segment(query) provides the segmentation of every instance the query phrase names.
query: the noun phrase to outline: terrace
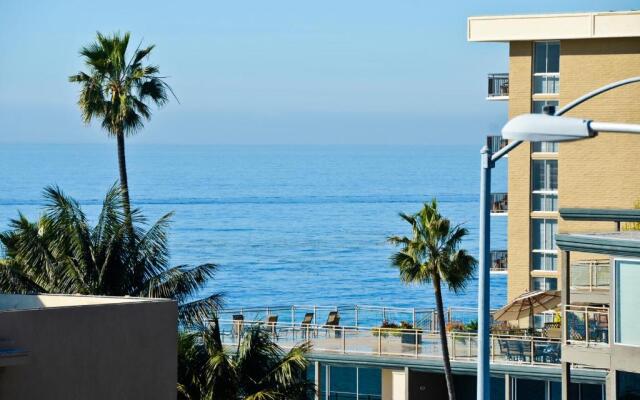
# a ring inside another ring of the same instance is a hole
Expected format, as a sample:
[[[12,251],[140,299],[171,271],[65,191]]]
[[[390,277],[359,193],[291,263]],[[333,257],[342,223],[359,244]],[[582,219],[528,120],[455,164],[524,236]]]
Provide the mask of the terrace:
[[[259,325],[265,327],[281,347],[290,348],[308,339],[312,344],[314,352],[347,355],[364,355],[388,358],[441,359],[442,355],[436,313],[434,309],[424,309],[366,306],[340,306],[332,307],[310,306],[284,306],[279,307],[249,308],[227,311],[221,314],[219,322],[224,344],[231,346],[237,345],[243,330]],[[559,365],[561,342],[559,338],[545,337],[542,331],[533,336],[524,331],[513,334],[501,333],[497,330],[491,336],[491,359],[493,363],[508,364],[550,366]],[[477,334],[473,329],[476,314],[474,309],[458,308],[449,308],[445,315],[448,344],[452,361],[475,363],[477,356]]]

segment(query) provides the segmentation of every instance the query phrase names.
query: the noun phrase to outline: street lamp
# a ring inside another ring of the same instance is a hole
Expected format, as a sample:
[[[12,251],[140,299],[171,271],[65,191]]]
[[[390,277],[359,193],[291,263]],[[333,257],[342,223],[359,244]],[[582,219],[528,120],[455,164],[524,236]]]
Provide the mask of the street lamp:
[[[640,125],[616,123],[598,122],[584,119],[560,117],[564,114],[587,100],[618,87],[633,83],[640,82],[640,76],[609,84],[586,94],[556,111],[551,107],[551,114],[527,114],[516,117],[511,120],[502,128],[502,138],[512,140],[508,145],[494,154],[485,146],[481,149],[481,158],[479,243],[478,332],[477,387],[477,400],[490,400],[490,273],[489,269],[490,247],[490,210],[491,172],[496,162],[518,146],[524,141],[536,142],[543,141],[571,141],[594,137],[600,132],[640,133]]]

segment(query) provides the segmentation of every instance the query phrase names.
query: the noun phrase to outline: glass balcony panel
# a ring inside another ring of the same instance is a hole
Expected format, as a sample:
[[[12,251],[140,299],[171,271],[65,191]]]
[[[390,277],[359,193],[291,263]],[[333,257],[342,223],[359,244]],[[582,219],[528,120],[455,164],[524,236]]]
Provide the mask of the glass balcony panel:
[[[495,98],[505,98],[509,96],[509,77],[508,73],[494,73],[488,75],[488,92],[487,97],[488,99]]]
[[[571,305],[565,307],[566,322],[565,326],[567,339],[567,343],[576,344],[590,345],[609,344],[609,308],[603,308],[584,306],[575,306]]]
[[[559,78],[559,74],[536,74],[533,79],[534,89],[534,94],[558,94],[560,85]]]

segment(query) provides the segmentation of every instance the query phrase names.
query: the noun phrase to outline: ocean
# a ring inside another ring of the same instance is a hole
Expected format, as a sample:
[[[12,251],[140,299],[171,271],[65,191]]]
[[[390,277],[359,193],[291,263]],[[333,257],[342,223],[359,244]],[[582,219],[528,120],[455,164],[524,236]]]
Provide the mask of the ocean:
[[[437,198],[443,214],[456,223],[464,224],[471,232],[462,245],[477,257],[478,241],[479,146],[186,146],[137,144],[127,146],[127,157],[132,202],[152,221],[170,210],[175,212],[169,236],[172,265],[212,262],[220,265],[219,273],[206,287],[204,293],[224,291],[227,307],[300,304],[335,305],[357,304],[402,307],[434,307],[433,290],[427,286],[406,286],[399,281],[398,272],[389,265],[389,257],[395,249],[384,240],[391,235],[410,234],[408,225],[398,217],[398,212],[415,213],[423,202]],[[7,229],[9,220],[21,212],[36,219],[42,207],[42,189],[47,185],[57,185],[80,202],[90,218],[95,219],[105,193],[118,179],[115,143],[88,145],[0,145],[0,162],[3,178],[0,182],[0,229]],[[477,301],[477,282],[474,278],[462,294],[446,293],[445,306],[474,307]],[[506,275],[494,275],[491,279],[491,307],[499,307],[506,302]],[[506,248],[506,217],[493,217],[492,222],[492,249]],[[494,174],[494,191],[506,191],[506,168],[501,165]]]

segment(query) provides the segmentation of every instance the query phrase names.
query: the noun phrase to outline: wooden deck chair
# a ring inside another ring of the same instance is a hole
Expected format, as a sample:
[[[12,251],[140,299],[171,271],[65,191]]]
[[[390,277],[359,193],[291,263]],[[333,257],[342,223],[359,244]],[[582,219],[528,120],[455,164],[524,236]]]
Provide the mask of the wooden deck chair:
[[[268,330],[271,334],[277,338],[278,336],[276,327],[278,319],[278,315],[268,315],[266,321],[266,326]]]
[[[308,337],[313,333],[313,326],[314,314],[313,312],[310,312],[306,313],[301,323],[301,327],[302,337]]]
[[[242,332],[244,323],[244,315],[240,314],[234,314],[232,317],[233,322],[232,329],[232,336],[240,336]]]
[[[337,333],[341,331],[339,331],[339,326],[340,318],[339,313],[336,311],[331,311],[328,315],[327,320],[323,326],[326,330],[327,335],[330,331],[334,331],[334,336],[338,337]]]

